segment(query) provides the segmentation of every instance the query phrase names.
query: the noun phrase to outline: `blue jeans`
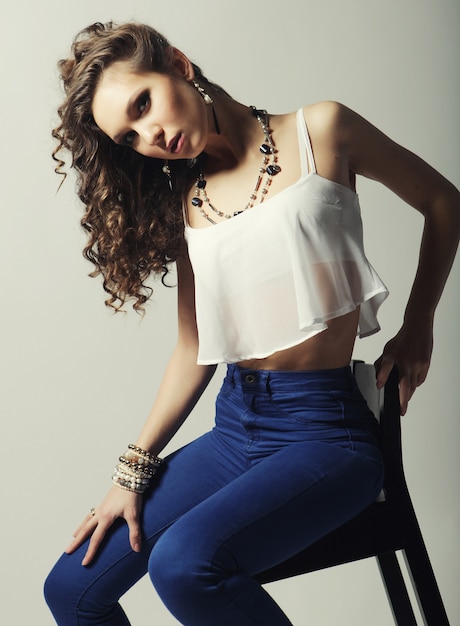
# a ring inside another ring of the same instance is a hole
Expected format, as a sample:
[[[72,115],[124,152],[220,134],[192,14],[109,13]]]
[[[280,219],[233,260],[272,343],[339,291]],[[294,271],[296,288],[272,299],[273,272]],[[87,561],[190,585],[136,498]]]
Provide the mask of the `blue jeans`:
[[[360,393],[349,368],[320,371],[294,372],[253,371],[230,365],[216,404],[216,422],[213,430],[171,455],[157,481],[146,494],[141,519],[144,538],[142,552],[137,554],[130,549],[126,524],[120,519],[111,529],[93,563],[86,567],[80,566],[87,544],[73,554],[62,556],[48,577],[45,587],[46,600],[60,626],[128,626],[129,622],[117,600],[147,572],[162,600],[179,622],[189,626],[289,626],[290,621],[267,593],[253,578],[256,574],[288,558],[358,513],[376,498],[382,486],[383,467],[376,439],[377,424]]]

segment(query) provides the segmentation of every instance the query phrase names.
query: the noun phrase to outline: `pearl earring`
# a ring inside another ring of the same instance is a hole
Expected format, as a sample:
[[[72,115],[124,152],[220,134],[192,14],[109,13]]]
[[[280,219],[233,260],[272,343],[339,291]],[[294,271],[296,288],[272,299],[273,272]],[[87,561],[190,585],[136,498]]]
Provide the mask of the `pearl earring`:
[[[193,80],[192,83],[194,87],[195,87],[206,104],[208,105],[213,103],[213,99],[207,94],[203,87],[201,87],[197,81]]]

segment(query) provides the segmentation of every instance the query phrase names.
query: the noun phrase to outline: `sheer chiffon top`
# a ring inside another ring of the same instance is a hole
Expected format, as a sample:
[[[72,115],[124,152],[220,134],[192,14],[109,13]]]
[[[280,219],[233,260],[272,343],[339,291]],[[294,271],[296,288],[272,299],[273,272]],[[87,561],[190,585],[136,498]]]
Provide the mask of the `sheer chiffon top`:
[[[378,309],[388,294],[388,290],[368,260],[364,251],[362,223],[358,195],[352,190],[317,174],[303,109],[296,112],[301,161],[301,177],[295,183],[250,209],[230,219],[207,228],[192,228],[186,222],[185,235],[194,275],[196,312],[199,341],[198,364],[230,363],[248,359],[267,357],[275,352],[294,346],[327,329],[327,321],[360,308],[358,334],[362,338],[380,330],[377,318]]]

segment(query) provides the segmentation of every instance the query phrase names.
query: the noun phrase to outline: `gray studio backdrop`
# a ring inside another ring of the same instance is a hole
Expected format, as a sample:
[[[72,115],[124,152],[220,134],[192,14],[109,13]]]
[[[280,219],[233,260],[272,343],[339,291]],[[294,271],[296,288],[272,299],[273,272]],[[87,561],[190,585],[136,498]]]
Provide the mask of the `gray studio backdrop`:
[[[3,2],[0,9],[1,109],[0,175],[1,183],[0,265],[2,282],[0,373],[2,530],[0,622],[11,625],[51,626],[53,622],[42,600],[42,580],[83,516],[105,494],[118,453],[136,436],[153,400],[166,359],[175,341],[175,292],[159,286],[143,322],[133,313],[116,316],[105,310],[100,282],[86,277],[91,268],[80,256],[85,237],[79,229],[80,208],[70,178],[56,195],[58,181],[52,170],[50,133],[60,98],[55,65],[79,29],[94,21],[137,19],[155,25],[239,100],[276,112],[290,111],[315,100],[332,99],[344,102],[432,164],[459,186],[460,10],[459,0],[290,0],[265,2],[188,0],[81,0],[77,2],[17,0]],[[458,384],[460,264],[457,260],[437,314],[435,351],[429,380],[415,395],[403,424],[406,473],[427,545],[452,624],[460,624],[459,581],[459,411]],[[382,333],[357,343],[356,357],[374,361],[386,340],[397,331],[415,268],[422,223],[420,216],[383,188],[369,181],[359,181],[368,256],[392,291],[381,312]],[[371,560],[272,585],[270,589],[296,626],[316,625],[388,626],[392,621],[375,563]],[[177,624],[162,606],[146,578],[122,600],[134,625]],[[181,445],[210,426],[213,416],[213,398],[222,375],[221,369],[201,402],[168,449]]]

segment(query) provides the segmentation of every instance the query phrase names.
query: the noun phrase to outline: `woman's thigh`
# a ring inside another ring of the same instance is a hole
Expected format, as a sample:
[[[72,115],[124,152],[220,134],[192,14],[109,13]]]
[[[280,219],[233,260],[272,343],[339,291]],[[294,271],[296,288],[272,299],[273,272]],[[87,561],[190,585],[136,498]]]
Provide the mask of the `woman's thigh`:
[[[262,460],[252,460],[250,468],[185,514],[167,529],[153,548],[149,564],[149,573],[159,595],[172,614],[183,624],[209,624],[286,624],[291,623],[255,580],[254,575],[288,558],[355,515],[375,499],[380,490],[382,474],[380,456],[374,444],[358,444],[353,450],[332,444],[320,442],[303,442],[285,446]]]
[[[260,461],[186,513],[165,532],[152,554],[151,575],[155,581],[154,569],[158,563],[163,563],[163,569],[172,563],[173,577],[175,566],[170,556],[180,554],[180,559],[176,561],[177,567],[185,573],[200,572],[210,581],[209,575],[229,576],[233,573],[242,573],[252,576],[290,557],[357,514],[372,502],[381,491],[382,471],[380,455],[374,445],[365,443],[357,444],[353,450],[326,443],[306,442],[289,445]]]

